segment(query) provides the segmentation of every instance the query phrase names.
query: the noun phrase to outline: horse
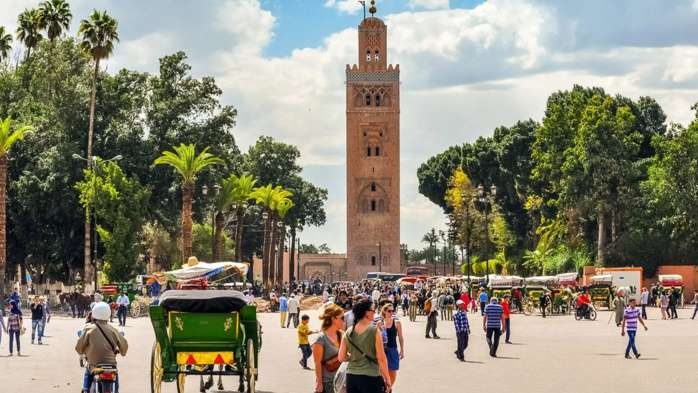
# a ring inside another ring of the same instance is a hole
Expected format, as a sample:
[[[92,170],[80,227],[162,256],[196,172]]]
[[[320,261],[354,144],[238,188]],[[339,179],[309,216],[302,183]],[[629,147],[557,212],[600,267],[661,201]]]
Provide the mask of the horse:
[[[76,292],[70,293],[63,293],[59,295],[59,299],[64,307],[66,306],[69,308],[73,318],[84,318],[85,314],[88,309],[90,305],[94,300],[94,297],[91,295],[86,295]]]

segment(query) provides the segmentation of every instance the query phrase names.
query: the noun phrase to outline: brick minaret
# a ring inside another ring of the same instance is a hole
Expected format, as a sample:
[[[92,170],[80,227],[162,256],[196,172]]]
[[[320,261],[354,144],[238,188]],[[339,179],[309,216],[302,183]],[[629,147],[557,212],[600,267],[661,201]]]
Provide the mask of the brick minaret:
[[[399,119],[400,113],[399,88],[399,66],[387,65],[387,28],[382,20],[374,16],[375,6],[370,9],[372,17],[364,18],[358,28],[358,65],[346,66],[346,98],[347,194],[347,261],[348,279],[362,279],[369,271],[400,272],[400,181]]]

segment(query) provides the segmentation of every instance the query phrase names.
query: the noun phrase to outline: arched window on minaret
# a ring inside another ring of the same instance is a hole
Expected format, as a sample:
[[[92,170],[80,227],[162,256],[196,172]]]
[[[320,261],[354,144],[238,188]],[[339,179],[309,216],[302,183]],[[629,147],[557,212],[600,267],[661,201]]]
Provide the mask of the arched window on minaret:
[[[368,50],[366,52],[366,61],[369,62],[371,61],[371,52],[372,51]]]
[[[365,104],[366,106],[370,106],[371,104],[371,93],[369,92],[365,94]]]
[[[377,183],[373,182],[372,181],[371,186],[370,188],[372,192],[375,192],[376,190],[376,184]]]
[[[377,260],[376,256],[371,256],[371,265],[374,266],[376,265],[376,260]]]
[[[377,146],[375,149],[375,156],[380,156],[380,147]]]
[[[371,157],[371,153],[372,149],[370,146],[368,146],[366,151],[367,153],[367,157]]]
[[[377,49],[374,54],[374,59],[377,63],[380,59],[379,51]]]
[[[374,211],[375,212],[377,208],[377,205],[375,200],[372,200],[371,203],[371,211]]]
[[[376,94],[375,97],[375,105],[376,107],[380,107],[381,105],[381,96],[380,94]]]

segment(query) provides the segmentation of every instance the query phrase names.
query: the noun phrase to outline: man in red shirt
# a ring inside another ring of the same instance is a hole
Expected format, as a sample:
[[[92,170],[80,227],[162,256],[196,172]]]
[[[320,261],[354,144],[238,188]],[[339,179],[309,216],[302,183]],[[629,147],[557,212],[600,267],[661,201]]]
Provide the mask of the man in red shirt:
[[[585,291],[577,297],[577,306],[579,309],[579,311],[584,318],[586,318],[589,305],[591,304],[591,300],[589,294]]]
[[[510,295],[504,295],[503,300],[500,304],[503,309],[503,316],[505,325],[504,327],[506,332],[505,335],[505,343],[511,343],[510,340],[510,301],[509,303]]]
[[[460,300],[462,300],[464,304],[464,309],[466,313],[468,311],[468,307],[470,304],[470,298],[467,291],[463,291],[463,292],[460,297]]]

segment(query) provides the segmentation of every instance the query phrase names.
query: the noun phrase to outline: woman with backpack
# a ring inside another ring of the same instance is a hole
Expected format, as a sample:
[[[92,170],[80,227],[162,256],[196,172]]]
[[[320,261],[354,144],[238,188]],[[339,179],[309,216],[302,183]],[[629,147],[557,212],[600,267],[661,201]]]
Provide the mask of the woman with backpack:
[[[371,302],[367,300],[362,300],[354,305],[353,312],[355,319],[353,324],[345,333],[341,343],[338,357],[340,362],[348,362],[346,380],[346,393],[382,393],[391,391],[391,380],[387,365],[387,361],[382,338],[373,322],[375,311]]]

